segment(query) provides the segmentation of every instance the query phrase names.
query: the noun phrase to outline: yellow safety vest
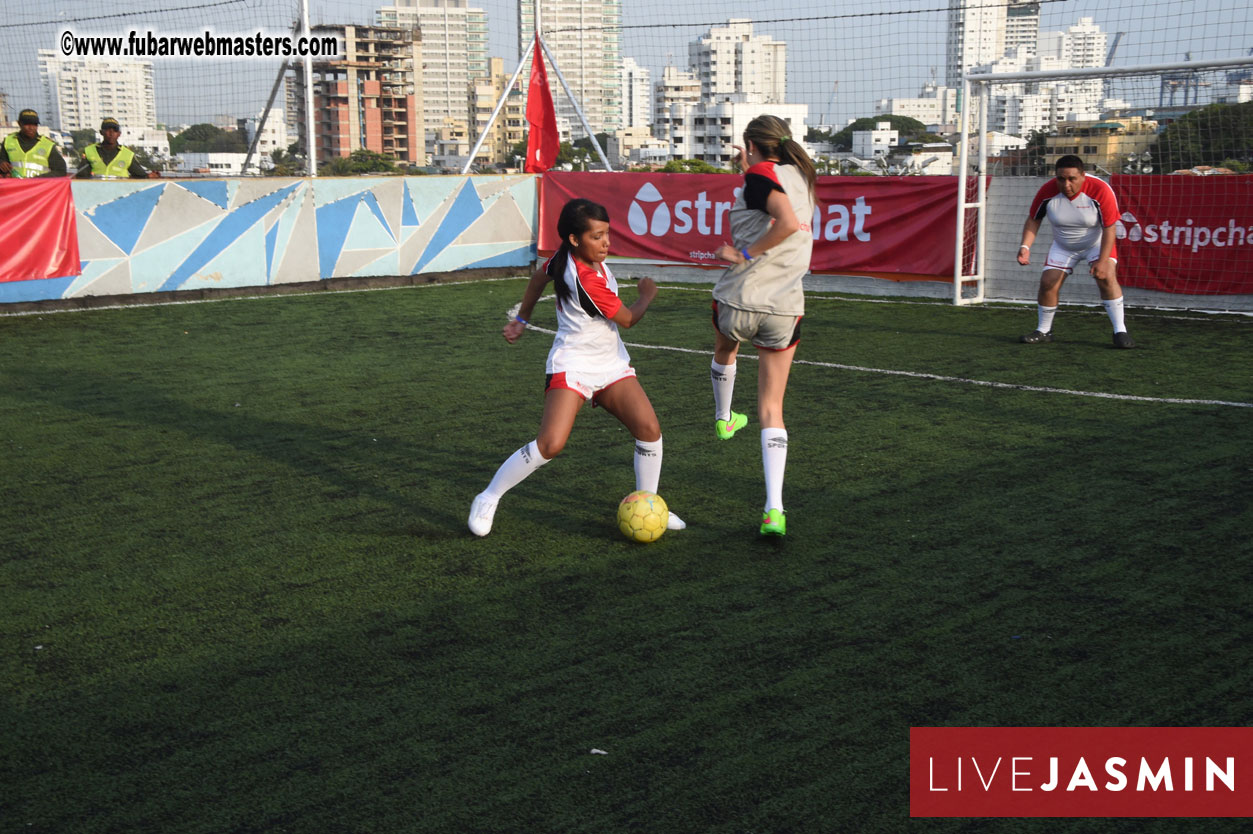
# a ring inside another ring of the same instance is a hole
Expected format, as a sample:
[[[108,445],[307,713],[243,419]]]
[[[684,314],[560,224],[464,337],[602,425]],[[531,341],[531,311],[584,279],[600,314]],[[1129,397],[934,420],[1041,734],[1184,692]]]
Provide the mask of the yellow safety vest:
[[[106,165],[100,155],[98,145],[92,144],[84,150],[84,157],[92,164],[92,176],[104,179],[120,179],[129,177],[129,168],[134,158],[134,152],[124,146],[120,146],[117,154],[111,162]]]
[[[49,157],[55,146],[51,139],[42,135],[29,151],[23,151],[18,140],[20,134],[15,133],[8,136],[4,141],[4,148],[12,167],[12,176],[20,178],[33,178],[49,172]]]

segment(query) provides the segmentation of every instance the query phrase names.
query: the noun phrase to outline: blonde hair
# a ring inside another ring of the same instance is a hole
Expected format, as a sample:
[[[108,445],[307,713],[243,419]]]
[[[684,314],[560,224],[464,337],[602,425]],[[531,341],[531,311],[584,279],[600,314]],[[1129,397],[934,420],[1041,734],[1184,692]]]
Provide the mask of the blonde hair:
[[[758,147],[762,154],[768,157],[778,157],[781,162],[795,165],[800,171],[808,184],[811,197],[814,191],[816,179],[816,169],[801,144],[792,137],[787,123],[778,117],[770,115],[762,115],[750,121],[745,130],[743,137],[746,143],[751,141]]]

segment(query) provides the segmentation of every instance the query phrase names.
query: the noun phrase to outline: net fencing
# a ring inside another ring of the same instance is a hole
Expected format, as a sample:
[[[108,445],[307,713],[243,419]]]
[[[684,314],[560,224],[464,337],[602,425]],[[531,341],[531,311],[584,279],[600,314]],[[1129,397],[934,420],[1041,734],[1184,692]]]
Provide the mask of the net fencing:
[[[1052,239],[1047,223],[1032,248],[1032,268],[1019,270],[1013,260],[1034,194],[1053,174],[1057,162],[1067,155],[1081,158],[1089,174],[1112,184],[1121,214],[1116,225],[1119,279],[1126,288],[1171,292],[1177,302],[1214,307],[1213,296],[1247,294],[1251,288],[1248,265],[1253,254],[1253,219],[1246,211],[1253,197],[1253,177],[1236,175],[1253,173],[1253,61],[1244,59],[1208,69],[1193,65],[1122,73],[1110,69],[1089,75],[1037,73],[971,84],[971,118],[983,131],[972,131],[970,173],[977,172],[977,145],[996,145],[999,136],[1026,135],[1025,145],[987,154],[983,170],[989,177],[983,276],[990,280],[989,297],[1030,298]],[[1097,292],[1078,266],[1080,280],[1069,282],[1067,295],[1071,300],[1097,301]],[[1023,126],[1029,117],[1049,119],[1048,124]],[[1061,106],[1069,108],[1065,118],[1054,118]]]
[[[668,75],[673,79],[693,78],[703,97],[746,92],[763,106],[786,103],[805,107],[805,125],[837,133],[851,121],[889,113],[937,113],[936,127],[952,123],[956,101],[933,100],[960,87],[960,73],[977,64],[1004,61],[1007,54],[1022,51],[1022,59],[1067,60],[1078,66],[1116,66],[1243,57],[1253,49],[1253,23],[1244,0],[1204,0],[1197,2],[1110,0],[972,0],[868,0],[841,4],[836,11],[824,0],[794,0],[784,7],[699,0],[679,5],[653,0],[543,0],[540,17],[547,38],[558,43],[558,66],[572,86],[585,89],[594,81],[616,100],[592,127],[611,131],[640,123],[653,128],[656,87]],[[49,99],[40,69],[40,50],[58,54],[63,31],[98,35],[290,32],[301,11],[299,0],[218,0],[161,7],[151,2],[86,0],[56,13],[39,6],[14,7],[1,25],[8,46],[0,60],[0,91],[4,92],[6,122],[25,106],[47,109]],[[157,58],[152,60],[157,123],[168,126],[251,117],[263,106],[281,60]],[[372,25],[380,21],[381,10],[440,6],[479,9],[486,33],[485,56],[501,58],[508,74],[529,41],[535,3],[521,0],[309,0],[311,23]],[[1210,102],[1220,85],[1172,87],[1175,101]],[[428,70],[433,74],[443,59],[445,32],[430,30]],[[569,124],[574,139],[583,136],[581,124]],[[642,96],[622,88],[636,82]],[[553,79],[554,99],[565,98]]]

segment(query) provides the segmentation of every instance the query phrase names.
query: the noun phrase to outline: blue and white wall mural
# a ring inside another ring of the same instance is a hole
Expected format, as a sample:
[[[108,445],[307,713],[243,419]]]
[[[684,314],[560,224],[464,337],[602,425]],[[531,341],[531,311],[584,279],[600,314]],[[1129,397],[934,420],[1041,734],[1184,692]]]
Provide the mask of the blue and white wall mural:
[[[179,290],[264,286],[347,277],[408,275],[489,267],[529,267],[535,259],[537,179],[527,176],[436,176],[376,178],[76,181],[73,188],[82,274],[74,277],[0,283],[0,303],[106,295],[124,295]]]

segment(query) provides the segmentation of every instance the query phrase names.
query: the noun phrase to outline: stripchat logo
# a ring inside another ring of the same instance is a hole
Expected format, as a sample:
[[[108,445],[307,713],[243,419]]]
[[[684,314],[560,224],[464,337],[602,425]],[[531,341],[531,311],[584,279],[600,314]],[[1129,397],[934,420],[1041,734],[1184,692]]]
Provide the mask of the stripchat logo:
[[[695,200],[682,200],[675,202],[673,212],[660,192],[653,183],[645,183],[634,197],[628,210],[628,225],[632,233],[638,236],[664,237],[668,234],[688,234],[694,230],[703,235],[722,235],[728,227],[726,218],[733,204],[731,201],[711,201],[705,191],[699,192]],[[732,196],[737,198],[741,190],[737,187]]]
[[[685,199],[674,202],[672,209],[654,183],[645,183],[633,198],[628,210],[628,227],[635,236],[663,237],[671,234],[683,235],[695,232],[701,235],[721,236],[730,232],[729,215],[734,202],[710,199],[708,192],[700,191],[694,200]],[[801,229],[813,232],[813,240],[870,242],[871,236],[868,220],[874,211],[864,196],[858,196],[848,205],[837,203],[816,205],[811,224],[801,221]],[[737,186],[732,193],[732,199],[738,198],[743,188]]]
[[[1253,245],[1253,226],[1247,227],[1236,223],[1235,219],[1230,219],[1226,225],[1212,227],[1196,225],[1194,219],[1188,217],[1185,222],[1173,222],[1169,220],[1143,225],[1130,211],[1123,213],[1115,225],[1115,233],[1118,240],[1188,248],[1194,253],[1202,249]]]

